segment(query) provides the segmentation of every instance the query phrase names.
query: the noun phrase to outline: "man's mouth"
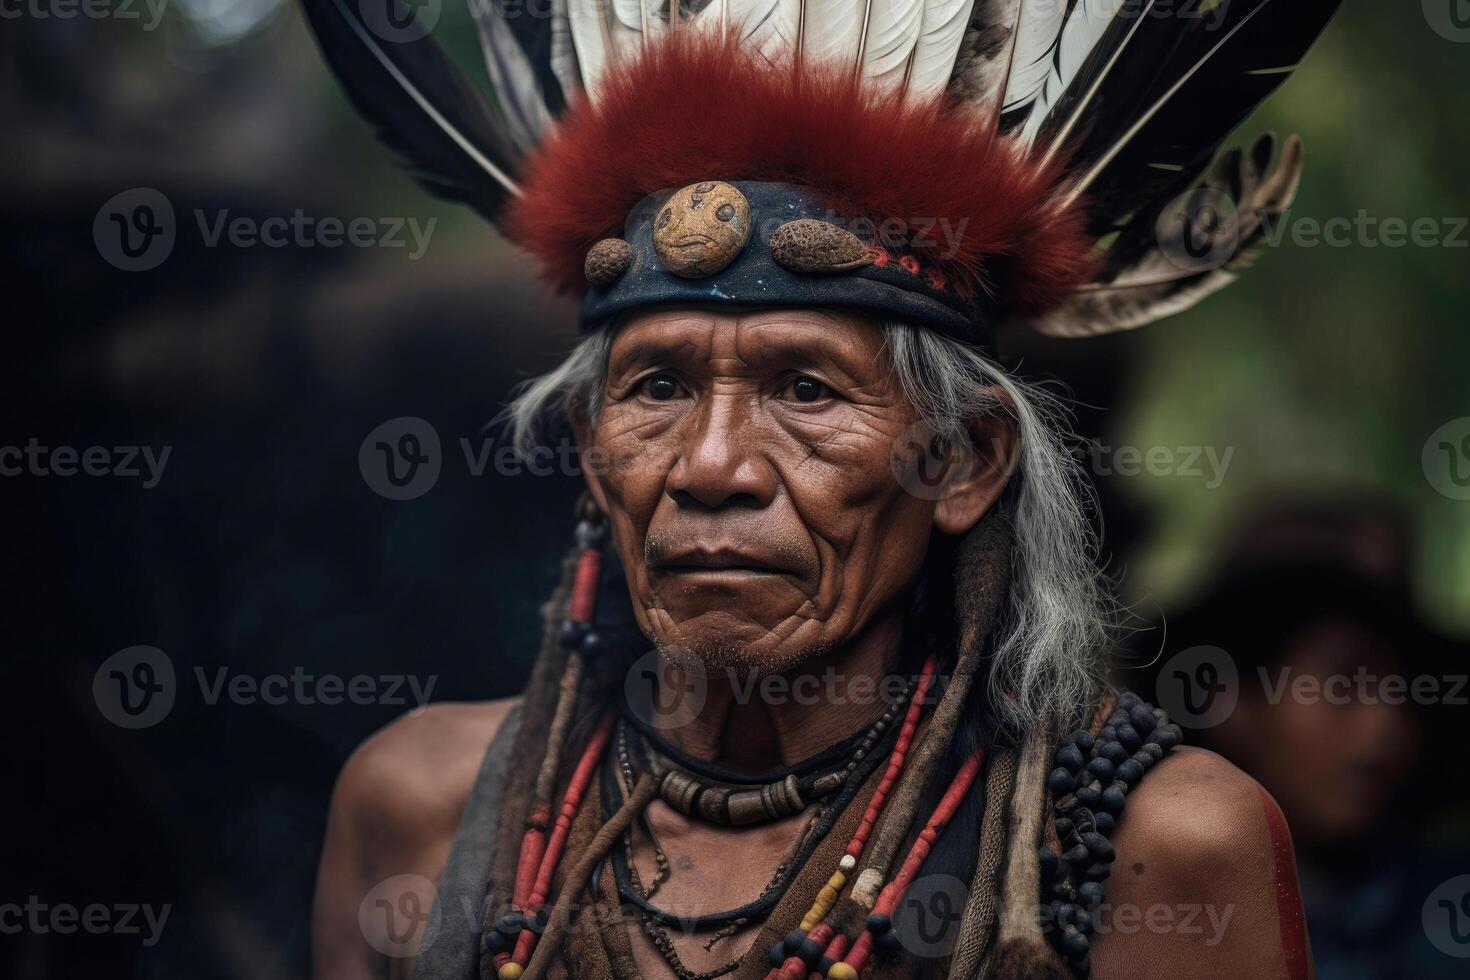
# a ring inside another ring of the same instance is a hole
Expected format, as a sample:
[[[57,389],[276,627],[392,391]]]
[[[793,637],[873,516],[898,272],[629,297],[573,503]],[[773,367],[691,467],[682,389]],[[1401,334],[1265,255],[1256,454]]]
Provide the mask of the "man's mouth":
[[[650,563],[654,571],[663,574],[691,574],[742,573],[772,575],[790,574],[791,570],[772,558],[734,549],[723,548],[714,550],[690,550],[662,556]]]

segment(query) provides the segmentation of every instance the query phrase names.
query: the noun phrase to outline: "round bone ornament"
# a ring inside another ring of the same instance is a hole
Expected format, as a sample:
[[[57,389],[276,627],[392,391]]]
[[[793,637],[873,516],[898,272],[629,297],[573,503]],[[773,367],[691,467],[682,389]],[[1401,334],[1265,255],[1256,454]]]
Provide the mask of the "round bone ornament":
[[[684,278],[702,278],[720,271],[732,263],[748,242],[752,223],[749,203],[740,190],[727,182],[707,181],[685,186],[670,197],[654,220],[653,241],[656,252],[668,271]]]

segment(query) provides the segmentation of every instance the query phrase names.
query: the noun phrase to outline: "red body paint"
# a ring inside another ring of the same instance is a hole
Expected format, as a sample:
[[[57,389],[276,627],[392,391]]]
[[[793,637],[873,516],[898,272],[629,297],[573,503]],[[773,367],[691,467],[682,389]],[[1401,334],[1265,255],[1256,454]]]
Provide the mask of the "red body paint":
[[[1274,799],[1262,788],[1260,792],[1271,839],[1274,861],[1275,892],[1283,953],[1285,957],[1288,980],[1308,980],[1309,964],[1306,928],[1290,833],[1283,814]]]

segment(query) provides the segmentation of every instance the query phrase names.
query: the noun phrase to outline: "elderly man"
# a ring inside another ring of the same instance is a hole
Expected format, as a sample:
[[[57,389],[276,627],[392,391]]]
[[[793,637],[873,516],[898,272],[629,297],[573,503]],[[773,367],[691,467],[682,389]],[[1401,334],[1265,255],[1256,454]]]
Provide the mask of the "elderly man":
[[[477,11],[503,118],[488,113],[427,39],[371,4],[306,3],[324,51],[357,103],[437,187],[480,207],[541,260],[552,282],[582,295],[585,338],[558,370],[528,385],[508,413],[522,448],[565,422],[581,450],[588,491],[528,692],[514,702],[439,706],[377,734],[348,761],[334,796],[315,907],[317,976],[793,978],[1310,976],[1290,841],[1277,806],[1253,781],[1212,754],[1186,749],[1163,711],[1105,687],[1109,609],[1091,558],[1084,492],[1052,402],[994,366],[994,326],[1010,316],[1063,336],[1123,329],[1183,308],[1232,279],[1233,262],[1198,263],[1198,254],[1248,245],[1293,195],[1301,161],[1294,139],[1274,168],[1270,141],[1211,162],[1229,128],[1289,73],[1336,4],[1229,4],[1209,23],[1155,15],[1154,3],[1060,7],[1019,2],[618,6],[579,0],[532,20],[491,5]],[[1185,221],[1172,241],[1167,203],[1183,192],[1238,201],[1241,215],[1228,229]]]

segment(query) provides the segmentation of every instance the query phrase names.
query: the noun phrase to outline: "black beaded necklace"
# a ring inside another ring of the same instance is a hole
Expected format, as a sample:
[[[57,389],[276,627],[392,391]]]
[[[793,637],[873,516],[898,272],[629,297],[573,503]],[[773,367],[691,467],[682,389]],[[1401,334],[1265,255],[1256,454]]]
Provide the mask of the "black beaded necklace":
[[[805,833],[792,860],[778,869],[774,877],[756,900],[734,909],[690,917],[675,915],[651,903],[652,888],[645,890],[634,879],[630,842],[610,854],[618,894],[658,926],[697,932],[725,929],[736,922],[753,923],[766,919],[814,852],[887,752],[881,751],[896,733],[895,721],[907,707],[915,681],[911,678],[902,696],[872,726],[792,766],[756,774],[741,773],[688,757],[633,714],[625,715],[624,733],[635,729],[649,755],[663,758],[669,767],[659,779],[680,789],[674,806],[687,814],[722,823],[720,810],[730,814],[730,789],[764,796],[760,806],[771,811],[786,804],[776,799],[775,785],[788,789],[794,779],[802,799],[807,799],[805,787],[830,786],[824,804]],[[604,819],[610,818],[615,800],[620,796],[619,777],[627,781],[640,754],[630,750],[619,756],[616,764],[602,767]],[[704,802],[711,797],[726,802],[723,808]],[[626,759],[628,772],[617,771]],[[758,790],[739,790],[756,785]]]

